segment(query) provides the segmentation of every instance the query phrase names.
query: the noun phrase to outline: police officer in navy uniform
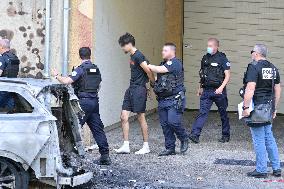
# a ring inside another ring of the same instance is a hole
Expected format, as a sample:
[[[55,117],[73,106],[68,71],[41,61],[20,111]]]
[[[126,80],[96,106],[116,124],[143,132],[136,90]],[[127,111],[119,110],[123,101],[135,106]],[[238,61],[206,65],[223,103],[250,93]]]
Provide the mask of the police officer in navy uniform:
[[[229,119],[227,113],[228,102],[227,95],[226,86],[230,79],[230,63],[226,57],[226,55],[218,50],[219,46],[219,41],[215,38],[210,38],[208,41],[207,54],[203,56],[201,63],[200,76],[200,86],[198,90],[198,96],[200,96],[200,109],[199,114],[194,123],[192,127],[191,133],[189,137],[191,141],[195,143],[199,143],[199,138],[202,129],[208,117],[211,107],[214,102],[218,108],[219,113],[221,117],[222,125],[222,137],[218,141],[224,143],[229,142],[230,138],[230,130]]]
[[[101,79],[101,74],[97,66],[91,62],[90,58],[91,56],[91,49],[88,47],[82,47],[79,51],[80,58],[82,59],[82,64],[74,70],[70,76],[66,77],[60,76],[56,70],[53,70],[52,74],[60,83],[67,84],[72,84],[74,88],[75,92],[79,99],[80,105],[82,109],[85,113],[84,117],[80,119],[80,123],[82,126],[87,123],[99,147],[99,151],[101,155],[100,159],[96,163],[103,165],[110,165],[111,161],[109,155],[109,147],[106,136],[104,130],[104,126],[101,120],[99,110],[99,103],[98,92],[100,87]]]
[[[176,48],[175,44],[171,43],[166,43],[163,48],[162,54],[164,61],[158,66],[152,65],[148,65],[152,72],[157,73],[157,80],[154,87],[154,91],[157,95],[160,123],[162,127],[165,138],[165,150],[158,155],[160,156],[176,155],[175,147],[176,137],[181,141],[180,153],[185,153],[188,149],[188,135],[186,129],[183,127],[182,122],[183,113],[185,108],[185,98],[184,75],[184,71],[182,62],[176,58]]]
[[[16,78],[18,76],[19,70],[19,66],[20,62],[18,58],[10,49],[10,41],[7,39],[0,39],[0,55],[1,53],[0,60],[0,77]],[[13,96],[11,93],[5,92],[0,92],[0,107],[3,108],[7,108],[9,113],[10,112],[13,111],[14,107],[14,101]]]
[[[272,101],[273,117],[274,119],[276,117],[277,109],[280,99],[281,95],[281,91],[280,76],[278,69],[271,63],[266,59],[267,55],[267,47],[262,44],[257,44],[251,52],[253,62],[248,65],[247,71],[244,78],[245,88],[243,98],[244,96],[243,117],[250,117],[250,112],[249,107],[252,101],[255,106],[267,103],[267,102]],[[268,165],[267,163],[269,159],[273,171],[272,175],[276,177],[281,177],[281,169],[279,153],[278,149],[277,144],[273,135],[272,127],[272,123],[247,123],[250,128],[253,140],[254,148],[256,156],[256,169],[246,175],[249,177],[262,178],[268,178]]]

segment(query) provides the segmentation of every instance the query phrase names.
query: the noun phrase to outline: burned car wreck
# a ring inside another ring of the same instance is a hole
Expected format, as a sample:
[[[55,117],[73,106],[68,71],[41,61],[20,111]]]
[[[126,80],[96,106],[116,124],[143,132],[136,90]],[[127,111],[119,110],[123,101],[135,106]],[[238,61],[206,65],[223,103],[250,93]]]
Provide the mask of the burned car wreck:
[[[81,135],[81,128],[78,120],[78,116],[83,116],[84,114],[79,105],[78,100],[71,87],[65,85],[53,83],[49,80],[26,79],[18,78],[12,79],[4,78],[0,78],[0,92],[8,93],[13,100],[13,109],[9,110],[5,107],[0,107],[0,188],[4,188],[27,189],[30,180],[35,180],[60,188],[63,186],[77,186],[86,183],[92,179],[94,173],[85,171],[69,163],[70,157],[68,153],[76,154],[80,160],[85,154],[84,147]]]

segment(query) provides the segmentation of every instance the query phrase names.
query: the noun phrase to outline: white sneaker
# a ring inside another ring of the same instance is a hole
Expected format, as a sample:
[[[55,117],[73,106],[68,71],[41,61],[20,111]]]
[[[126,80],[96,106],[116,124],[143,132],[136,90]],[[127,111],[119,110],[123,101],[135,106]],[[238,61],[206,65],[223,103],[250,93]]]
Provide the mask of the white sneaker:
[[[124,144],[118,149],[114,149],[115,152],[119,154],[126,154],[130,153],[130,152],[129,142],[128,141],[124,141]]]
[[[97,144],[95,144],[91,146],[87,146],[85,149],[85,151],[89,151],[98,150],[99,148]]]
[[[148,144],[146,141],[143,146],[139,151],[135,152],[135,154],[140,155],[146,154],[150,153],[150,149]]]

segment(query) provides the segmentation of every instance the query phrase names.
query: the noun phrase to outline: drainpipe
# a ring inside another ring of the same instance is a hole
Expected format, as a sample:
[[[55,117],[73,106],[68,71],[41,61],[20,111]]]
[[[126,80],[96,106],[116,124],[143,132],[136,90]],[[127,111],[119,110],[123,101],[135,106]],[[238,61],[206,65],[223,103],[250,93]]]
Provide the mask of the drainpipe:
[[[69,47],[69,18],[70,4],[69,0],[64,0],[64,10],[63,27],[63,63],[62,72],[63,76],[67,76],[68,74],[69,56],[68,57],[69,53],[68,55]]]
[[[45,33],[46,31],[45,38],[45,54],[44,71],[44,76],[47,78],[51,77],[50,76],[50,69],[49,65],[50,59],[50,31],[51,13],[51,0],[45,0],[46,7],[45,20]]]

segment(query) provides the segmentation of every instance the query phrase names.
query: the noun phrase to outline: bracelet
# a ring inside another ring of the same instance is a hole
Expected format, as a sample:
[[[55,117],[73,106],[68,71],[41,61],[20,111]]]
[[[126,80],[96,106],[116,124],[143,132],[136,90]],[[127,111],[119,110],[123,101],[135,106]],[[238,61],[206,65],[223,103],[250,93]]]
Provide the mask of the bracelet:
[[[249,107],[243,106],[242,109],[245,110],[249,109]]]

